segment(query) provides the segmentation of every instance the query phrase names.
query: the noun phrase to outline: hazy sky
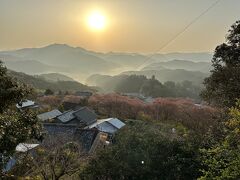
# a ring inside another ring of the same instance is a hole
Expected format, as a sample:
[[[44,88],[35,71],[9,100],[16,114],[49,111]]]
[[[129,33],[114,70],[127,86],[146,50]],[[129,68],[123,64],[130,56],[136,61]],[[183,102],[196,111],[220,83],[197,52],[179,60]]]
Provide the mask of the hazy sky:
[[[191,21],[210,6],[216,0],[0,0],[0,49],[3,50],[27,47],[39,47],[54,43],[65,43],[74,46],[80,46],[92,50],[98,51],[139,52],[143,53],[154,52],[184,28]],[[181,52],[212,51],[220,43],[224,41],[225,35],[230,26],[237,20],[240,19],[240,0],[223,0],[188,29],[188,30],[160,52]],[[88,14],[96,10],[100,11],[105,15],[107,24],[106,29],[100,32],[92,31],[86,24],[86,18]]]

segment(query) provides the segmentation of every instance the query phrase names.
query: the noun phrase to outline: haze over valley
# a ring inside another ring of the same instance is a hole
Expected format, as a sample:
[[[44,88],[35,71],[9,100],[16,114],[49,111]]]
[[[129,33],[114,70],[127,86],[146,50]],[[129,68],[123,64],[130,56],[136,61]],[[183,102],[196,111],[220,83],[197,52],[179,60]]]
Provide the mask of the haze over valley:
[[[74,47],[64,44],[53,44],[51,45],[39,48],[28,48],[11,51],[4,51],[0,52],[0,57],[9,69],[19,72],[23,72],[30,75],[37,75],[49,73],[57,73],[64,74],[76,80],[77,81],[91,85],[98,85],[88,80],[95,74],[104,75],[135,74],[150,76],[155,75],[161,82],[170,81],[174,81],[178,82],[186,80],[196,81],[199,83],[209,72],[211,68],[211,63],[212,53],[179,53],[157,54],[152,54],[144,55],[136,53],[102,53],[89,51],[79,47]],[[138,67],[142,68],[137,71]],[[149,55],[152,58],[149,60]],[[144,62],[148,61],[147,64]]]
[[[0,179],[74,180],[213,180],[240,180],[240,24],[240,0],[90,0],[0,0]]]

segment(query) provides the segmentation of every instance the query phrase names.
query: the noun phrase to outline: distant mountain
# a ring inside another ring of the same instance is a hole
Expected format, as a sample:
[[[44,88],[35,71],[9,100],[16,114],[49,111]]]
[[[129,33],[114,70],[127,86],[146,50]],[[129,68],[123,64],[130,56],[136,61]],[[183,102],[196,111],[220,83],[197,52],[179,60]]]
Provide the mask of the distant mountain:
[[[176,59],[184,59],[185,61],[202,62],[207,62],[209,63],[213,55],[209,53],[182,53],[154,54],[144,55],[136,53],[117,53],[113,52],[107,53],[102,53],[91,51],[78,47],[72,47],[65,44],[53,44],[48,46],[39,48],[27,48],[18,50],[10,51],[4,51],[0,52],[0,57],[6,64],[8,68],[17,71],[24,72],[30,74],[36,74],[57,73],[66,74],[78,80],[84,80],[91,75],[96,74],[117,74],[125,71],[132,70],[136,70],[136,68],[144,64],[143,68],[150,65],[150,69],[143,69],[146,70],[155,70],[164,69],[165,67],[160,64],[157,69],[151,69],[151,64],[155,63],[159,63],[168,61],[172,61]],[[169,64],[165,65],[169,69],[173,69],[177,68]],[[181,65],[181,68],[188,68],[188,65]],[[200,70],[196,68],[194,69],[185,69],[188,70]]]
[[[30,48],[22,49],[14,51],[10,51],[0,52],[0,58],[4,55],[13,56],[20,61],[24,59],[37,61],[47,65],[53,67],[57,66],[59,68],[54,72],[62,72],[67,73],[78,74],[83,77],[86,77],[94,73],[103,72],[105,73],[115,68],[119,68],[119,65],[112,62],[107,61],[101,58],[94,55],[90,52],[81,48],[76,48],[61,44],[55,44],[40,48]]]
[[[91,86],[98,86],[105,89],[109,88],[110,89],[121,81],[125,79],[128,75],[143,75],[147,77],[147,78],[151,78],[154,75],[156,79],[163,83],[167,81],[180,82],[186,81],[190,81],[194,84],[200,86],[201,86],[203,81],[208,75],[208,73],[204,73],[199,71],[189,71],[181,69],[172,70],[170,69],[163,69],[159,70],[150,70],[132,71],[128,71],[124,72],[119,75],[115,76],[103,75],[99,74],[91,75],[91,76],[87,78],[86,83]]]
[[[194,84],[198,86],[202,86],[202,81],[203,83],[204,78],[208,76],[208,74],[197,71],[188,71],[180,69],[174,70],[167,69],[164,69],[160,70],[152,70],[132,71],[128,71],[124,72],[119,75],[115,76],[103,75],[99,74],[91,75],[91,76],[87,78],[86,83],[91,86],[97,86],[105,90],[110,92],[114,90],[116,86],[128,77],[128,75],[143,75],[147,77],[147,78],[151,78],[154,75],[156,79],[163,83],[167,81],[172,81],[178,83],[185,81],[190,81]]]
[[[50,73],[46,74],[42,74],[35,76],[37,77],[50,82],[65,81],[75,81],[74,79],[65,75],[58,73]]]
[[[119,64],[120,65],[123,67],[130,67],[134,68],[138,66],[146,61],[146,56],[134,53],[117,53],[111,52],[100,56],[103,58],[107,61]]]
[[[60,91],[58,90],[65,91],[94,91],[96,90],[92,88],[75,81],[64,81],[50,82],[38,77],[29,75],[22,73],[9,70],[7,73],[18,81],[29,85],[36,89],[41,90],[50,89],[54,91]]]
[[[148,65],[141,70],[154,70],[171,69],[182,69],[190,71],[198,71],[202,72],[207,73],[211,70],[211,63],[209,62],[195,62],[184,60],[174,60],[170,61],[164,62],[153,63],[149,65]]]
[[[144,75],[149,78],[153,76],[154,75],[156,79],[160,81],[161,82],[171,81],[176,82],[191,81],[195,84],[198,85],[202,84],[204,78],[208,76],[208,75],[209,74],[198,71],[189,71],[181,69],[172,70],[170,69],[164,69],[160,70],[150,70],[134,71],[130,71],[124,72],[121,74],[131,75],[135,74],[138,75]]]
[[[3,61],[5,66],[9,69],[20,72],[24,72],[28,74],[34,74],[45,73],[59,71],[62,69],[59,67],[58,67],[47,65],[38,61],[31,60],[27,60],[26,58],[17,57],[12,55],[6,55],[0,54],[0,60],[2,60]]]
[[[151,57],[156,60],[161,62],[164,61],[169,61],[177,59],[183,59],[188,61],[201,62],[210,62],[212,58],[213,54],[211,53],[203,52],[201,53],[175,53],[159,54],[152,54]]]

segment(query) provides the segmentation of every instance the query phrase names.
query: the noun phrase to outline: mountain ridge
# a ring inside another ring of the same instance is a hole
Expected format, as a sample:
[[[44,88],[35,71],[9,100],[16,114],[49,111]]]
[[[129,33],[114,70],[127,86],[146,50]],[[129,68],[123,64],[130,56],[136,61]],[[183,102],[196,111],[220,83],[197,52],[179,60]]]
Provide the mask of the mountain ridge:
[[[74,78],[79,81],[84,81],[85,79],[93,74],[119,74],[125,71],[134,70],[138,67],[145,63],[150,54],[149,55],[145,55],[138,53],[130,53],[110,52],[106,53],[96,52],[85,49],[81,47],[73,47],[66,44],[52,44],[43,47],[35,48],[26,48],[15,50],[8,51],[4,51],[0,52],[0,59],[3,59],[9,69],[16,71],[24,72],[28,74],[58,73],[64,74]],[[197,62],[201,59],[205,58],[203,62],[210,62],[211,57],[211,53],[173,53],[161,54],[157,53],[152,55],[150,60],[148,62],[143,68],[150,65],[150,64],[163,62],[170,61],[177,59],[182,59],[190,61],[190,58],[192,62]],[[25,64],[29,64],[27,68],[23,68]],[[185,69],[188,70],[194,70],[192,69]],[[32,64],[31,66],[30,61]]]

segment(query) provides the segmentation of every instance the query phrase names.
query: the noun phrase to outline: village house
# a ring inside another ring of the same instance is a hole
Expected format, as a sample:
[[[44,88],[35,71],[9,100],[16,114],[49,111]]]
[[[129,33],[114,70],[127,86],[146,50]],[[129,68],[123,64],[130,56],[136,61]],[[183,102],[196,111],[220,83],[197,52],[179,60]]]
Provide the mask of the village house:
[[[16,153],[9,159],[6,165],[3,170],[4,172],[8,172],[9,171],[16,165],[18,156],[22,155],[24,153],[33,153],[33,150],[39,146],[39,144],[35,144],[23,143],[19,143],[16,147],[15,149]]]
[[[49,121],[53,121],[54,119],[55,118],[63,113],[59,111],[60,110],[55,109],[49,112],[47,112],[37,115],[37,117],[40,121],[44,122]]]
[[[75,110],[70,110],[65,112],[58,116],[56,118],[55,122],[58,123],[70,124],[75,125],[79,127],[85,127],[96,122],[97,120],[97,115],[91,110],[87,107],[83,107],[79,109],[74,111]]]
[[[78,96],[85,97],[85,98],[89,97],[93,95],[93,93],[88,91],[79,91],[75,92],[75,95]]]
[[[115,134],[118,130],[125,126],[126,124],[124,123],[120,120],[116,118],[110,118],[106,119],[96,120],[98,121],[92,124],[85,128],[93,129],[91,128],[97,128],[99,131],[107,133],[111,135]]]
[[[94,152],[96,148],[104,146],[107,144],[108,137],[106,133],[101,132],[97,129],[93,128],[94,129],[81,129],[74,125],[67,124],[51,123],[44,123],[43,126],[46,134],[46,138],[57,137],[62,138],[62,137],[69,141],[71,141],[79,143],[83,149],[83,151],[90,153]]]
[[[23,101],[22,101],[16,104],[16,107],[21,110],[28,109],[38,108],[40,106],[38,105],[33,101],[29,100],[25,100]]]

